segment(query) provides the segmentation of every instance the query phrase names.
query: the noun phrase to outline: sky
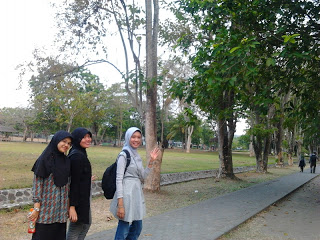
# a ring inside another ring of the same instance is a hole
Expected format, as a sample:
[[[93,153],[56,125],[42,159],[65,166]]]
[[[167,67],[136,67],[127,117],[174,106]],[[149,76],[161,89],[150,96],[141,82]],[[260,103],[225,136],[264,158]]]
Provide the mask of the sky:
[[[28,105],[29,93],[27,84],[24,82],[19,90],[19,71],[15,69],[17,65],[32,60],[32,53],[35,48],[43,48],[52,49],[52,45],[55,32],[54,12],[50,6],[50,0],[1,0],[0,7],[0,27],[1,31],[0,46],[0,108],[7,107],[25,107]],[[96,66],[89,68],[93,73],[99,75],[101,81],[109,82],[116,81],[112,78],[106,79],[105,66]],[[242,134],[245,125],[243,121],[237,126],[237,134]],[[59,0],[54,1],[59,2]]]
[[[44,48],[50,52],[54,52],[53,41],[56,32],[54,15],[54,11],[50,4],[50,0],[1,0],[0,7],[0,27],[1,31],[0,46],[0,108],[7,107],[26,107],[28,104],[29,94],[27,85],[25,82],[19,90],[19,71],[15,69],[18,64],[22,64],[31,60],[33,50],[37,48],[41,49]],[[102,83],[106,85],[110,85],[121,80],[120,75],[113,69],[105,64],[98,65],[89,67],[91,72],[99,76]],[[118,55],[119,47],[111,48],[113,55]],[[54,0],[58,5],[63,0]],[[117,58],[113,63],[118,64]]]
[[[23,107],[27,106],[28,93],[27,92],[27,86],[23,85],[21,90],[17,90],[19,85],[18,72],[15,68],[19,64],[31,58],[33,49],[45,45],[49,45],[53,36],[52,25],[53,17],[50,10],[48,0],[31,0],[27,1],[23,0],[2,0],[0,6],[0,27],[1,31],[0,46],[1,57],[0,58],[0,108],[5,107]]]
[[[26,84],[22,85],[22,89],[18,91],[19,81],[18,75],[20,73],[15,69],[17,65],[22,63],[31,59],[33,50],[37,47],[50,46],[51,39],[53,38],[53,16],[50,10],[48,0],[31,0],[27,1],[23,0],[2,0],[0,6],[0,27],[1,31],[0,46],[1,57],[0,58],[0,108],[5,107],[27,107],[28,94]]]

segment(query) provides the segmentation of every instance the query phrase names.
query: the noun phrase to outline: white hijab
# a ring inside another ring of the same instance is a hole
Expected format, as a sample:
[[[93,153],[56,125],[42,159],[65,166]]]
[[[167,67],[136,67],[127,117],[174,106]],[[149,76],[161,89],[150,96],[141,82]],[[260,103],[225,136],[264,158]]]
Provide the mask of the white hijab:
[[[135,163],[136,163],[138,168],[139,174],[141,176],[143,172],[143,167],[142,160],[139,154],[138,153],[137,148],[133,148],[130,144],[130,140],[133,134],[137,131],[139,131],[141,134],[141,138],[142,136],[141,130],[139,128],[135,127],[131,127],[126,131],[125,136],[125,142],[123,147],[122,150],[126,149],[127,150],[128,150],[131,156],[131,159],[133,156]]]

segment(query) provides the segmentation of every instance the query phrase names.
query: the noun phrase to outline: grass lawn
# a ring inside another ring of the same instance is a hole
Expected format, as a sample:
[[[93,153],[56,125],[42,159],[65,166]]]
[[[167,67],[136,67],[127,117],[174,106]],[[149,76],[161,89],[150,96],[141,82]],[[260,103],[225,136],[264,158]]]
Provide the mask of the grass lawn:
[[[7,189],[31,187],[33,176],[31,169],[36,160],[48,144],[24,142],[0,142],[0,189]],[[219,160],[217,152],[208,152],[192,149],[189,155],[180,149],[166,149],[163,158],[161,173],[168,173],[194,171],[202,170],[215,169],[219,168]],[[122,148],[102,146],[92,146],[87,151],[92,167],[93,175],[96,175],[101,180],[102,175],[107,166],[114,162],[121,149]],[[242,152],[233,153],[233,163],[234,167],[243,166],[250,166],[255,165],[255,157],[249,157],[248,153]],[[145,148],[140,148],[139,153],[146,164]],[[273,164],[275,160],[272,156],[269,159],[269,164]]]

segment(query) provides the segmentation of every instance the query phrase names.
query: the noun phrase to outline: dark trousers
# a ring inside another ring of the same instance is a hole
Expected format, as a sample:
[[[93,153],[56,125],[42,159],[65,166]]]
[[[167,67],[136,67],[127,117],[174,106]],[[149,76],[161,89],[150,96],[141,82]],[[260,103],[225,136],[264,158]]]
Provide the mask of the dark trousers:
[[[304,168],[303,166],[300,166],[301,172],[303,172]]]
[[[311,173],[315,173],[316,165],[312,165],[311,167],[310,165],[310,171]]]

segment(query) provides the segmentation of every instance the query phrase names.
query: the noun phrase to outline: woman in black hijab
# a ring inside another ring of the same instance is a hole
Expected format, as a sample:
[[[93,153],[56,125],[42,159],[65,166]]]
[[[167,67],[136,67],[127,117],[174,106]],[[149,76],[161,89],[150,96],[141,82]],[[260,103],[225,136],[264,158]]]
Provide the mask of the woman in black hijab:
[[[94,178],[92,175],[92,171],[90,162],[87,155],[86,149],[91,146],[92,136],[91,132],[84,128],[81,127],[76,129],[72,132],[73,140],[73,145],[70,151],[68,156],[71,161],[71,176],[70,199],[70,205],[69,216],[70,222],[67,234],[67,240],[80,240],[84,239],[90,227],[91,223],[91,213],[90,209],[91,195],[91,183]]]
[[[66,224],[68,217],[68,210],[69,190],[70,186],[69,182],[70,172],[70,159],[65,155],[71,146],[72,138],[70,133],[61,130],[55,133],[49,144],[36,161],[32,169],[34,173],[33,188],[33,194],[34,210],[28,218],[33,221],[36,221],[36,232],[33,234],[32,239],[37,240],[64,240],[66,235]]]

